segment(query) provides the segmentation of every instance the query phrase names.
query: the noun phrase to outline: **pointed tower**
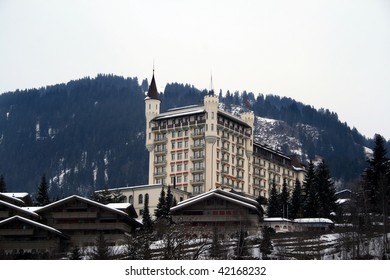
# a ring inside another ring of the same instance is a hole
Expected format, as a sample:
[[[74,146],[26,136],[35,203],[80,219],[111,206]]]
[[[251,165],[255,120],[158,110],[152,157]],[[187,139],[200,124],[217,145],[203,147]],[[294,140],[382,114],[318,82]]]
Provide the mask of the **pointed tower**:
[[[161,102],[157,88],[154,75],[154,69],[151,83],[148,90],[147,95],[145,99],[145,106],[146,128],[146,147],[150,153],[151,151],[152,153],[154,147],[152,133],[152,125],[151,121],[160,114],[160,104]]]

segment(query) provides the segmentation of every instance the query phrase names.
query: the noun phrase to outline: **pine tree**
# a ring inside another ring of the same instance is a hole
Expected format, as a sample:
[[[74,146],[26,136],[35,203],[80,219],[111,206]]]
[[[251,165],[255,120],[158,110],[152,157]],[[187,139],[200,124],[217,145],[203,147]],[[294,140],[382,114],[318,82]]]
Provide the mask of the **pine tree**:
[[[308,171],[305,177],[305,179],[303,183],[304,199],[303,205],[304,215],[306,217],[317,217],[317,210],[316,208],[318,204],[317,201],[316,189],[315,182],[315,170],[314,165],[312,161],[310,161]]]
[[[77,246],[75,246],[72,251],[70,258],[72,260],[81,260],[82,258],[80,250],[81,249]]]
[[[170,186],[168,186],[166,198],[165,209],[164,208],[164,213],[167,217],[169,214],[171,206],[172,208],[173,202],[173,197]]]
[[[268,217],[276,217],[280,216],[280,212],[279,198],[277,193],[275,180],[274,179],[273,184],[271,190],[270,196],[268,200],[268,206],[267,213]]]
[[[108,260],[112,257],[111,256],[108,244],[104,237],[103,233],[100,233],[96,241],[96,246],[93,250],[92,255],[92,259],[97,260]]]
[[[162,187],[160,194],[159,200],[157,205],[156,207],[155,214],[156,218],[158,218],[164,215],[166,207],[166,195],[164,189],[164,187]]]
[[[264,259],[268,259],[268,255],[271,254],[273,248],[271,240],[271,228],[269,227],[264,227],[262,233],[262,240],[260,244],[260,251],[262,254],[262,258]]]
[[[301,184],[299,180],[297,179],[296,178],[295,186],[292,194],[290,210],[290,214],[291,219],[300,218],[304,217],[303,216],[302,201],[303,201],[302,197],[301,188]]]
[[[388,198],[389,194],[388,188],[389,182],[389,159],[386,157],[387,151],[385,147],[385,139],[381,135],[377,134],[375,136],[375,144],[374,151],[372,159],[368,160],[369,167],[365,171],[364,178],[366,187],[365,187],[369,203],[370,212],[382,213],[383,204],[382,200]]]
[[[336,201],[337,199],[335,193],[334,184],[331,178],[330,172],[323,159],[316,169],[316,183],[317,199],[318,203],[317,207],[318,217],[330,218],[332,212],[336,213],[337,207]]]
[[[144,205],[142,216],[142,220],[145,231],[150,232],[152,228],[152,221],[149,210],[149,196],[145,194]]]
[[[8,190],[6,190],[6,185],[5,180],[3,175],[0,175],[0,193],[4,193]]]
[[[47,184],[45,175],[43,175],[38,189],[38,194],[36,199],[37,203],[38,206],[42,206],[46,205],[50,203],[50,201],[48,193],[48,186]]]
[[[287,182],[285,178],[284,177],[282,191],[279,196],[279,204],[280,208],[282,211],[282,215],[283,217],[287,217],[288,213],[289,198],[290,196],[289,192],[287,188]]]

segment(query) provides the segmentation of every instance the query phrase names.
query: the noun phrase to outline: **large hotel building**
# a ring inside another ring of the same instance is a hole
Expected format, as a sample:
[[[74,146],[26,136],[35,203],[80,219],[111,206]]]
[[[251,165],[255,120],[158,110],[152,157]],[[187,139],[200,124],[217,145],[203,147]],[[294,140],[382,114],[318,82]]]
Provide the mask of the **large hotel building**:
[[[296,179],[303,181],[305,171],[302,165],[292,158],[268,147],[254,142],[254,115],[252,111],[244,112],[238,117],[219,109],[219,98],[213,94],[204,97],[204,103],[200,106],[195,105],[172,109],[160,114],[160,100],[156,85],[154,74],[145,101],[146,129],[146,147],[149,152],[149,184],[175,185],[176,188],[194,195],[200,194],[216,188],[231,189],[253,197],[261,196],[268,197],[271,186],[275,182],[279,192],[285,180],[289,190],[293,189]]]

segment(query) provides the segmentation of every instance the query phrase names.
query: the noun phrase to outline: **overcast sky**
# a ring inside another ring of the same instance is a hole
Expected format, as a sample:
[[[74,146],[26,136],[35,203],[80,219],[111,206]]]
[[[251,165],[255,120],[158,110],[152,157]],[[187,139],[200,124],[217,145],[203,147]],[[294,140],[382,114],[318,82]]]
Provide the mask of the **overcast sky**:
[[[94,77],[99,73],[113,74],[150,80],[154,61],[157,85],[161,92],[168,82],[189,83],[200,89],[209,88],[212,72],[214,90],[246,90],[254,93],[273,94],[290,97],[318,108],[326,108],[337,113],[340,119],[370,138],[377,132],[390,139],[390,0],[348,0],[306,1],[294,0],[214,1],[207,0],[157,1],[127,1],[65,0],[61,1],[13,0],[0,0],[0,92],[64,83],[87,76]]]

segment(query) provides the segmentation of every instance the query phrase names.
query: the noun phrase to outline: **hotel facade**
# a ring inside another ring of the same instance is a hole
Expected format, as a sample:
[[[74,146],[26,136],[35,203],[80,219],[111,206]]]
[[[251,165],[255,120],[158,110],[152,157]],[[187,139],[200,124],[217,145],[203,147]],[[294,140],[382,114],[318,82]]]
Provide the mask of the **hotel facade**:
[[[154,76],[154,74],[145,101],[146,131],[146,147],[149,152],[149,184],[155,184],[170,185],[189,193],[193,196],[218,188],[225,189],[230,189],[252,197],[262,196],[268,198],[271,186],[274,182],[279,192],[285,181],[291,192],[297,179],[302,183],[305,173],[304,167],[297,161],[290,157],[261,144],[254,143],[253,138],[255,116],[252,111],[246,111],[237,116],[231,114],[220,109],[218,97],[212,94],[205,96],[203,105],[197,105],[171,109],[166,112],[160,113],[160,101]]]

